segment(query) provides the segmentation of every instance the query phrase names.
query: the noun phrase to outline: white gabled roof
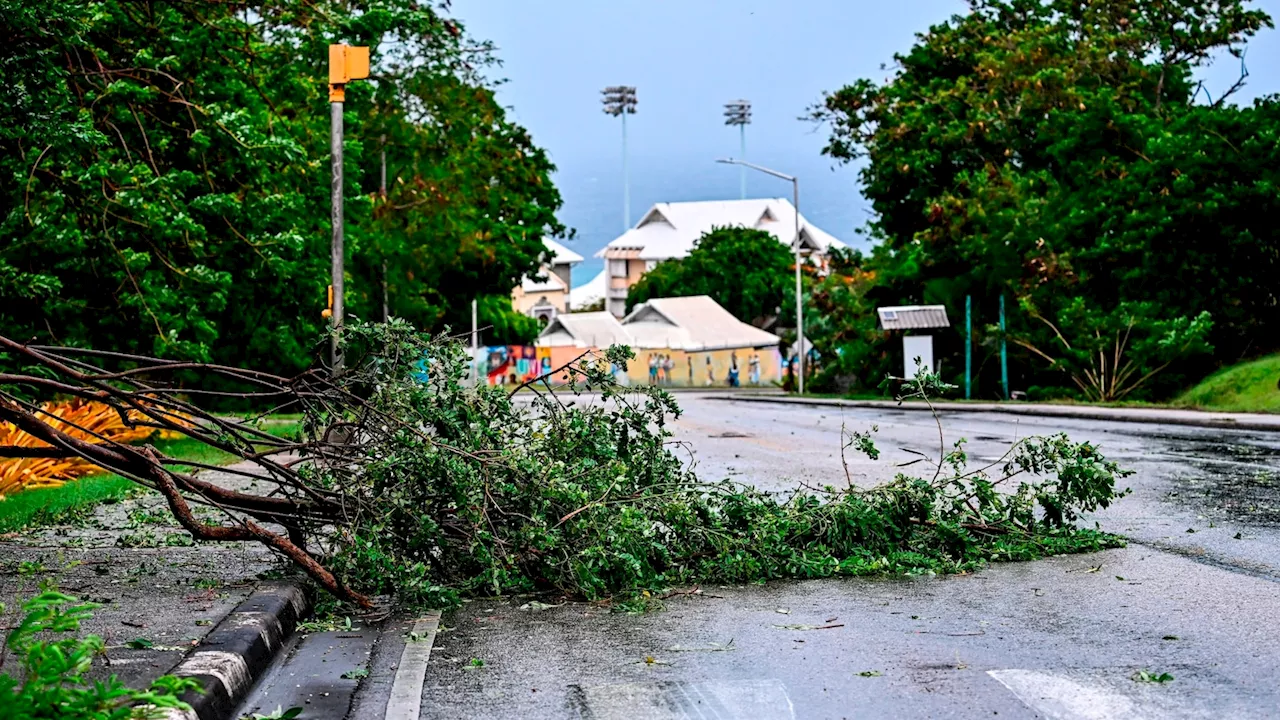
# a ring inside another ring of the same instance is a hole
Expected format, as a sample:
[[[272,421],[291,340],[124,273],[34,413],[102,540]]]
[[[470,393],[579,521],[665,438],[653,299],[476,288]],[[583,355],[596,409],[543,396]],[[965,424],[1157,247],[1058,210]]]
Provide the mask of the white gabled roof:
[[[607,287],[607,278],[606,271],[602,270],[593,278],[584,284],[570,289],[569,308],[572,310],[591,305],[605,298]]]
[[[543,243],[550,255],[546,263],[551,265],[564,264],[576,264],[581,262],[585,259],[580,255],[561,244],[548,237],[543,237]]]
[[[778,336],[738,320],[709,296],[697,296],[653,299],[636,307],[622,322],[622,327],[635,338],[634,347],[641,349],[669,348],[695,352],[720,349],[769,347],[778,345],[781,340]]]
[[[735,226],[766,230],[788,246],[794,241],[796,214],[792,203],[783,197],[741,200],[659,203],[651,207],[637,224],[596,253],[596,257],[602,257],[609,251],[632,251],[638,259],[659,260],[688,256],[699,238],[716,227]],[[823,253],[833,247],[844,248],[845,244],[809,222],[800,214],[802,244]]]
[[[596,312],[558,314],[539,335],[535,342],[536,346],[572,346],[582,348],[606,348],[613,344],[626,345],[632,344],[632,340],[627,331],[612,314],[606,311]]]
[[[566,283],[546,266],[542,266],[539,271],[539,275],[545,279],[540,280],[527,276],[522,279],[521,286],[524,293],[531,294],[542,292],[564,292],[570,289]]]
[[[881,327],[886,330],[948,328],[950,324],[944,304],[930,306],[910,306],[882,307],[877,309]]]

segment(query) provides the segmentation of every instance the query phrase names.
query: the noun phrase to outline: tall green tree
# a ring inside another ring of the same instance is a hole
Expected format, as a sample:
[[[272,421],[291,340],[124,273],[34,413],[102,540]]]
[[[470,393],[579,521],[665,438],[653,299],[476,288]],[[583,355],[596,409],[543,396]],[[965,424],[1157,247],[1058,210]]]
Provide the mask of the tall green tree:
[[[878,272],[878,286],[867,294],[879,304],[942,302],[961,317],[965,295],[973,295],[990,322],[999,294],[1034,307],[1035,313],[1010,312],[1013,336],[1037,348],[1055,345],[1055,328],[1072,347],[1084,344],[1072,334],[1098,332],[1104,318],[1110,334],[1123,333],[1139,307],[1154,322],[1187,327],[1205,311],[1214,318],[1207,338],[1224,360],[1280,347],[1280,316],[1274,284],[1256,282],[1280,269],[1280,238],[1266,218],[1278,210],[1277,104],[1271,99],[1241,108],[1225,102],[1241,83],[1214,97],[1192,77],[1195,69],[1222,53],[1243,59],[1246,41],[1272,22],[1246,0],[972,0],[969,12],[932,28],[897,59],[896,73],[883,85],[863,79],[828,95],[813,117],[830,123],[829,155],[843,161],[866,158],[861,180],[877,215],[871,229],[880,242],[868,265]],[[1015,356],[1015,372],[1022,383],[1060,382],[1083,369],[1028,353]],[[1152,347],[1148,357],[1130,357],[1139,366],[1162,367],[1170,344],[1127,344],[1133,353]],[[1205,369],[1193,362],[1174,366],[1167,385]],[[1161,393],[1158,380],[1145,389]]]
[[[687,257],[663,261],[648,272],[628,291],[627,310],[652,298],[709,295],[739,320],[761,326],[776,318],[793,286],[794,257],[791,250],[768,231],[739,227],[714,228],[702,236]]]
[[[211,3],[152,0],[0,0],[8,27],[0,60],[18,100],[0,108],[0,311],[0,333],[114,350],[286,369],[304,367],[326,326],[321,317],[329,273],[329,113],[327,95],[327,46],[338,41],[373,48],[372,78],[348,86],[345,119],[348,306],[355,316],[380,317],[385,281],[392,312],[429,329],[468,324],[472,297],[505,298],[521,276],[537,270],[544,235],[563,231],[554,216],[561,199],[550,179],[553,165],[498,105],[483,72],[494,61],[488,45],[471,40],[443,8],[410,0],[351,2],[305,0]],[[379,153],[386,146],[389,190],[378,194]],[[502,315],[501,301],[484,307]]]

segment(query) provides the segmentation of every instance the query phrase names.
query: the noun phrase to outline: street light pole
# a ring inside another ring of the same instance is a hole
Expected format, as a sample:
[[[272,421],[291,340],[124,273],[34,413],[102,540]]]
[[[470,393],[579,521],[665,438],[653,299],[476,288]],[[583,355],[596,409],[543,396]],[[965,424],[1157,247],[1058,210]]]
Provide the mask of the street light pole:
[[[799,394],[804,394],[804,369],[806,348],[804,333],[801,268],[801,234],[798,187],[799,178],[741,160],[728,158],[716,160],[718,163],[739,165],[791,182],[793,186],[793,203],[795,215],[795,234],[793,244],[795,268],[795,294],[797,339],[796,343],[797,351],[798,390]]]
[[[382,321],[385,323],[389,321],[388,267],[384,251],[381,263],[382,307]],[[380,138],[381,151],[380,156],[380,198],[384,203],[387,197],[386,176],[386,137],[384,133]]]
[[[329,97],[331,105],[331,159],[332,169],[331,192],[331,282],[329,290],[329,307],[326,312],[332,327],[330,347],[331,372],[336,376],[342,371],[340,334],[344,317],[344,252],[343,141],[343,111],[345,100],[345,86],[348,82],[369,77],[369,48],[336,44],[329,46]]]
[[[751,122],[751,102],[744,99],[739,100],[725,104],[725,124],[730,126],[737,125],[740,129],[740,139],[741,159],[745,160],[746,154],[745,126]],[[746,199],[746,167],[742,166],[740,170],[740,199]]]
[[[621,117],[622,129],[623,178],[624,182],[623,197],[624,232],[630,228],[629,163],[627,148],[626,115],[636,113],[637,99],[635,86],[610,86],[602,90],[602,101],[605,113],[615,117]]]
[[[331,193],[331,254],[330,319],[333,330],[330,336],[330,356],[332,373],[336,376],[342,371],[342,360],[339,336],[344,317],[344,216],[343,177],[343,99],[333,100],[331,92],[331,158],[332,170]]]

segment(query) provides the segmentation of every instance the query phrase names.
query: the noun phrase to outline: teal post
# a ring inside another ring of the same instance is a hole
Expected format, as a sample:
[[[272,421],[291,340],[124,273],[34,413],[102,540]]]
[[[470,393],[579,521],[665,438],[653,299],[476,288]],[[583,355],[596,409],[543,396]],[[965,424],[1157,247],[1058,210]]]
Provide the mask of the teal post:
[[[1005,400],[1009,400],[1009,388],[1007,354],[1006,332],[1005,303],[1003,293],[1000,297],[999,308],[1000,342],[1001,352],[1001,369],[1003,396]]]
[[[972,353],[971,330],[971,296],[967,295],[965,309],[966,309],[965,328],[965,396],[966,400],[971,399],[971,385]]]

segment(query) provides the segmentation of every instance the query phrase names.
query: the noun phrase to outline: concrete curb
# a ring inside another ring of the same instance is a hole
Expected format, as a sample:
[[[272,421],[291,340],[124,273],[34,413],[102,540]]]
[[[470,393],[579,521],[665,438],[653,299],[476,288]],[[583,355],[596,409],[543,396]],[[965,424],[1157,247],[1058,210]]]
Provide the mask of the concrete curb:
[[[1028,416],[1068,418],[1072,419],[1189,426],[1222,429],[1236,429],[1269,432],[1280,432],[1280,415],[1233,413],[1214,413],[1191,410],[1168,410],[1148,408],[1119,408],[1051,405],[935,402],[934,407],[941,412],[989,412]],[[850,400],[831,398],[799,398],[783,395],[739,394],[731,396],[708,396],[708,399],[747,402],[803,405],[809,406],[909,410],[929,412],[929,407],[920,402],[905,402],[901,404],[894,401]]]
[[[307,596],[300,586],[287,583],[263,584],[225,618],[199,645],[169,673],[174,675],[193,678],[201,684],[203,693],[186,693],[181,699],[192,707],[192,712],[168,713],[169,720],[232,720],[231,715],[270,665],[276,654],[310,608]]]

